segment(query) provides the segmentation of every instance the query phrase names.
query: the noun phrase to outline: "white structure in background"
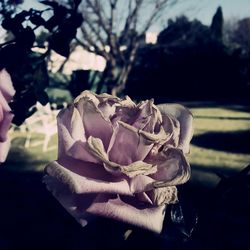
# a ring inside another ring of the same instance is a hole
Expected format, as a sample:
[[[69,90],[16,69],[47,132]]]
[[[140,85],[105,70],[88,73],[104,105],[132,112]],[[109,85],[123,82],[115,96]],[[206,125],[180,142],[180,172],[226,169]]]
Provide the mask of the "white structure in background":
[[[146,32],[145,39],[146,44],[156,44],[157,42],[157,40],[158,34],[154,32]]]
[[[57,133],[57,126],[56,117],[59,111],[60,110],[52,110],[50,105],[49,103],[45,106],[41,105],[38,101],[35,106],[37,110],[34,114],[27,118],[23,124],[20,128],[21,130],[22,131],[26,133],[25,148],[36,146],[43,144],[42,145],[43,152],[45,152],[49,150],[48,145],[52,136]],[[32,134],[42,134],[44,138],[43,139],[32,144],[31,143]]]
[[[76,47],[69,57],[63,68],[63,73],[69,75],[75,70],[93,70],[102,72],[105,68],[106,64],[106,60],[101,56],[97,55],[93,52],[89,52],[85,50],[82,46],[76,46]],[[49,64],[48,69],[54,73],[58,71],[64,62],[66,58],[60,55],[54,51],[52,51]],[[145,36],[145,40],[146,44],[155,44],[157,41],[157,33],[151,32],[147,32]],[[105,46],[105,49],[108,53],[110,49],[109,46]],[[121,51],[126,50],[126,46],[121,46]],[[35,49],[35,51],[42,53],[44,53],[44,51],[38,51],[41,49]]]
[[[89,52],[85,50],[80,46],[76,46],[76,47],[69,57],[63,68],[63,73],[69,75],[75,70],[88,70],[103,71],[106,65],[106,60],[102,57],[93,53]],[[61,66],[64,62],[66,58],[62,56],[53,51],[52,51],[50,59],[51,59],[50,64],[49,62],[48,69],[50,70],[54,73],[58,71]]]

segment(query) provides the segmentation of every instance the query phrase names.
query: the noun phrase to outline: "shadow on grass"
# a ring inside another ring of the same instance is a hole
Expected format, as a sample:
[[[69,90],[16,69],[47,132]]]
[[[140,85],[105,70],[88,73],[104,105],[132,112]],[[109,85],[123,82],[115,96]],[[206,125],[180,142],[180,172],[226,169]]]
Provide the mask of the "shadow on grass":
[[[244,112],[250,112],[250,106],[249,104],[247,105],[242,106],[244,105],[231,105],[227,107],[225,107],[229,110]]]
[[[211,132],[196,136],[192,139],[192,144],[193,144],[200,147],[208,148],[216,150],[225,151],[233,153],[238,153],[249,154],[250,152],[250,130],[246,130],[244,131],[222,132]]]
[[[13,166],[16,165],[17,168],[21,168],[22,171],[27,170],[34,170],[33,168],[37,165],[44,165],[44,166],[49,162],[55,159],[57,154],[56,147],[54,147],[51,151],[52,146],[50,146],[46,152],[43,152],[42,149],[41,145],[25,148],[24,143],[24,138],[22,137],[18,137],[13,139],[11,143],[11,147],[6,161],[6,164]]]

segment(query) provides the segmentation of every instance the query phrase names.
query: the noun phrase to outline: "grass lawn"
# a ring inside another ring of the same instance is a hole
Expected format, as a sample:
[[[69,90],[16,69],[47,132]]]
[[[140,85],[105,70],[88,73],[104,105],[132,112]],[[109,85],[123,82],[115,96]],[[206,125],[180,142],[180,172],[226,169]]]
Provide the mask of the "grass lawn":
[[[242,169],[250,163],[250,114],[245,107],[239,106],[216,106],[214,107],[204,107],[200,108],[198,107],[190,108],[194,116],[194,136],[192,142],[190,155],[189,157],[193,172],[192,180],[214,185],[220,180],[215,173],[221,173],[225,175],[233,173]]]
[[[228,173],[237,171],[243,168],[250,163],[250,113],[246,111],[244,107],[238,106],[226,106],[222,107],[218,106],[212,107],[196,107],[190,108],[194,116],[194,136],[192,142],[190,154],[188,157],[193,168],[193,169],[205,172],[219,172]],[[6,164],[18,171],[27,170],[38,171],[42,171],[45,164],[50,161],[56,159],[57,153],[57,136],[55,135],[51,138],[48,149],[49,150],[43,153],[41,144],[26,148],[24,147],[25,141],[25,134],[18,131],[11,133],[12,145]],[[37,144],[37,141],[43,141],[43,136],[38,134],[33,134],[31,140],[31,144]]]

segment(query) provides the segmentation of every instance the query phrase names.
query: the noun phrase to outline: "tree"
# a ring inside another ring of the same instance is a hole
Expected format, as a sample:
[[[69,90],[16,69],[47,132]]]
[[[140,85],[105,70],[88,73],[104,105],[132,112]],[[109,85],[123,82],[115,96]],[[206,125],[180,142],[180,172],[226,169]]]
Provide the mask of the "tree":
[[[119,95],[124,89],[129,75],[135,61],[138,49],[145,34],[151,26],[161,15],[168,4],[172,4],[176,1],[162,0],[156,0],[152,1],[148,0],[110,0],[106,1],[94,0],[85,0],[80,5],[81,9],[80,11],[83,15],[84,20],[81,27],[82,37],[78,38],[78,42],[87,50],[102,56],[106,59],[106,67],[98,84],[97,89],[98,93],[102,91],[103,86],[107,85],[107,91],[115,95]]]
[[[249,17],[238,21],[238,22],[234,31],[232,35],[232,41],[240,45],[246,52],[250,52],[250,38],[249,34],[250,30],[250,17]]]
[[[189,19],[185,16],[181,16],[174,19],[176,20],[169,19],[167,28],[160,32],[158,36],[158,44],[166,46],[177,46],[175,45],[183,46],[187,46],[187,45],[196,43],[198,46],[202,40],[203,44],[205,39],[206,40],[211,37],[210,30],[206,25],[204,25],[199,21],[195,19],[193,21],[187,20]]]
[[[203,25],[200,21],[196,20],[190,21],[184,16],[179,17],[174,20],[169,20],[167,28],[159,34],[157,44],[141,48],[138,52],[137,62],[130,75],[124,92],[137,100],[153,97],[157,101],[166,101],[166,96],[172,99],[171,101],[178,99],[189,100],[224,100],[232,98],[236,99],[247,96],[249,74],[247,58],[243,58],[239,50],[224,43],[221,37],[221,31],[223,22],[221,8],[216,13],[213,19],[213,25],[209,26]]]
[[[222,41],[223,33],[223,17],[222,8],[220,7],[218,7],[216,12],[214,16],[213,17],[212,22],[210,28],[213,35],[215,39],[217,39],[221,41]]]

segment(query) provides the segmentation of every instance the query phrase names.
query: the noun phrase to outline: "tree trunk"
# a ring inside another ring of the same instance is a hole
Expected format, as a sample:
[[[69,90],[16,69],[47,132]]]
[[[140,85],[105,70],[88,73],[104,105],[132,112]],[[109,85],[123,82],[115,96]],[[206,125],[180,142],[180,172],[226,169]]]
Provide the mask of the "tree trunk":
[[[97,94],[100,94],[104,85],[108,86],[107,87],[107,92],[110,93],[111,93],[111,88],[112,90],[113,86],[116,82],[117,78],[116,74],[116,70],[118,67],[116,59],[113,58],[109,60],[108,59],[107,64],[104,70],[101,78],[99,82],[98,81],[97,91],[96,89]]]
[[[112,90],[112,94],[116,96],[119,96],[124,90],[125,89],[129,74],[130,74],[132,68],[135,61],[137,51],[139,47],[139,41],[135,41],[131,50],[130,55],[126,62],[125,61],[117,81]]]
[[[113,94],[111,95],[117,96],[121,94],[124,90],[126,86],[126,83],[128,79],[128,77],[132,68],[132,67],[131,63],[130,65],[125,65],[122,70],[118,80],[117,79],[117,84],[113,87],[111,93]]]
[[[107,64],[97,88],[97,93],[100,93],[104,85],[108,86],[107,87],[107,92],[113,95],[117,96],[121,95],[122,91],[124,91],[128,77],[131,71],[133,65],[135,61],[136,53],[139,46],[139,42],[137,41],[134,45],[126,61],[121,61],[120,59],[119,63],[115,56],[113,56],[107,60]]]

